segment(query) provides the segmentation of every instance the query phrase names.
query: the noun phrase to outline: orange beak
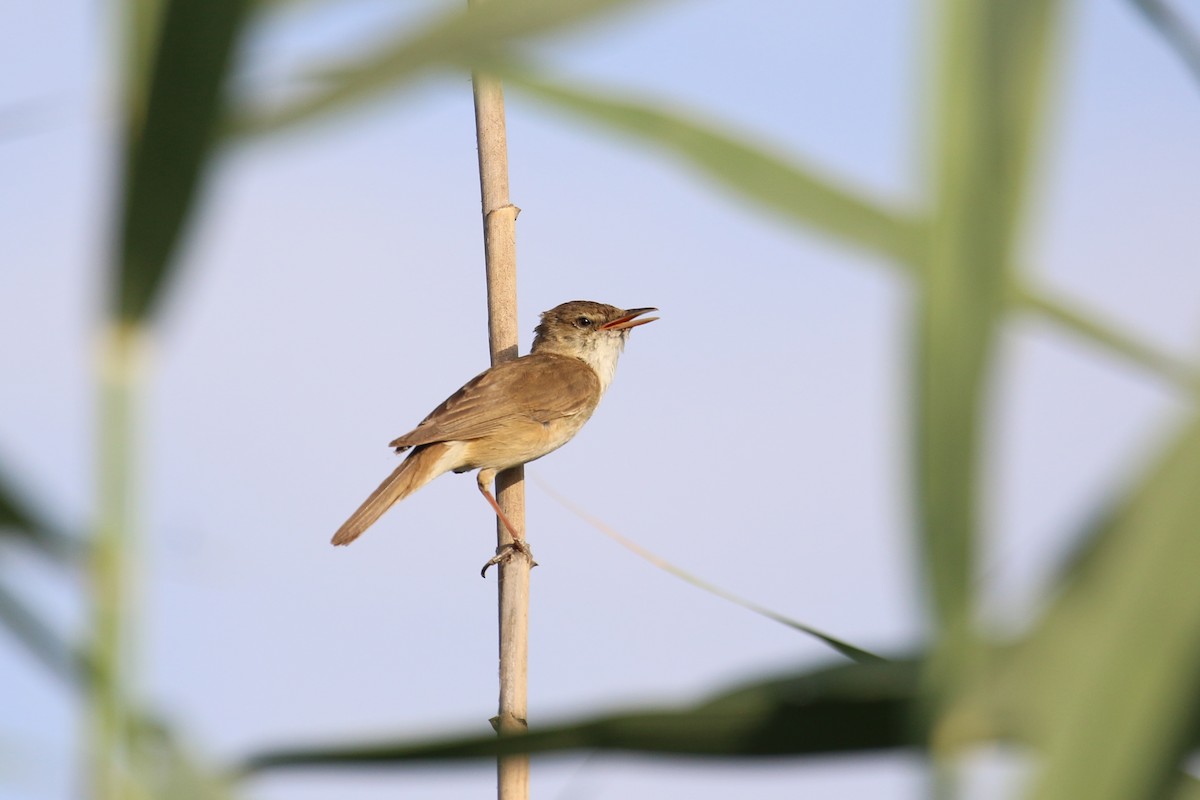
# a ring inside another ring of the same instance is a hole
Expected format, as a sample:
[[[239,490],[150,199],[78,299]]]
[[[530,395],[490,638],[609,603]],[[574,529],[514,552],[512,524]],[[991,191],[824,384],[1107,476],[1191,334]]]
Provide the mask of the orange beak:
[[[600,326],[600,330],[619,330],[628,329],[645,324],[660,319],[657,317],[653,317],[641,319],[635,319],[644,314],[659,310],[655,308],[639,308],[626,310],[621,316]]]

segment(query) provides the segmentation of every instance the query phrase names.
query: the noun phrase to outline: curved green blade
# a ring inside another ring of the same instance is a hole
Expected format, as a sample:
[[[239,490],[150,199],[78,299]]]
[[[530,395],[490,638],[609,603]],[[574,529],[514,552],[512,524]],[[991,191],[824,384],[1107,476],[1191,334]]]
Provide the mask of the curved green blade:
[[[144,119],[135,104],[128,120],[126,165],[112,303],[114,316],[126,322],[138,322],[149,316],[175,263],[174,257],[215,144],[225,82],[232,56],[251,4],[250,0],[171,0],[165,8]]]
[[[736,687],[689,708],[653,710],[600,716],[501,738],[492,735],[430,740],[403,740],[356,746],[337,746],[267,752],[248,759],[241,769],[243,774],[290,767],[415,766],[433,761],[485,758],[518,753],[543,753],[579,749],[595,749],[681,756],[748,758],[879,751],[919,745],[921,737],[907,716],[917,690],[918,662],[907,660],[844,665],[803,674],[793,674]]]

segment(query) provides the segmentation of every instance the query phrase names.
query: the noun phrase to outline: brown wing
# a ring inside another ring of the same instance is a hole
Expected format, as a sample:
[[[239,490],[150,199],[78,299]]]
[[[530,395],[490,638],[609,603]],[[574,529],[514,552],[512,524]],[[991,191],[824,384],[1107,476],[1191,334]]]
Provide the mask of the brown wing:
[[[390,445],[400,449],[444,441],[477,439],[496,432],[517,418],[542,423],[582,413],[590,414],[598,402],[600,393],[599,381],[592,369],[579,359],[548,353],[537,353],[499,364],[478,375],[431,412],[414,430],[394,440]]]

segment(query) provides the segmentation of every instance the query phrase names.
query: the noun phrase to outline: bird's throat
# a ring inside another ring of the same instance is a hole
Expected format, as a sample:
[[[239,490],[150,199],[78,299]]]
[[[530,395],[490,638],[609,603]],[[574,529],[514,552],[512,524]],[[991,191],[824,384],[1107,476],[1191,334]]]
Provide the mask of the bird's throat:
[[[613,380],[618,360],[622,350],[623,340],[614,337],[610,340],[598,342],[598,346],[580,357],[593,369],[599,379],[601,394],[605,392]]]

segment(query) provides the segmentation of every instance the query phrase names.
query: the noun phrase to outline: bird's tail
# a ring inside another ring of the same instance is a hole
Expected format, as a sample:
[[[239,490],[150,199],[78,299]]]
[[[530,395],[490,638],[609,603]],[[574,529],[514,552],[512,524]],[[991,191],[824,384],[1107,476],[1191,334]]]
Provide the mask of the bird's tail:
[[[338,530],[331,540],[334,545],[348,545],[370,527],[393,505],[411,494],[447,470],[442,462],[449,448],[444,443],[434,443],[416,448],[374,491]]]

